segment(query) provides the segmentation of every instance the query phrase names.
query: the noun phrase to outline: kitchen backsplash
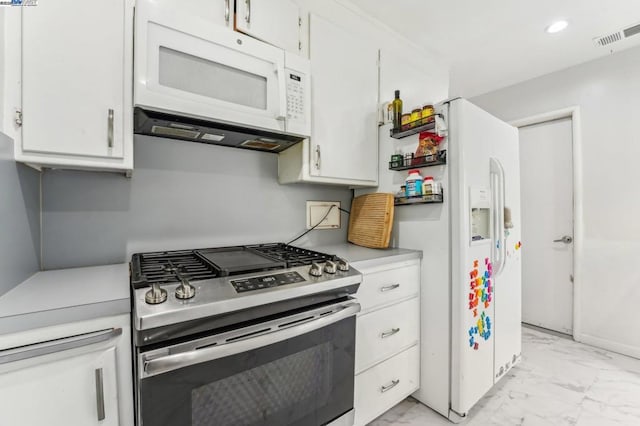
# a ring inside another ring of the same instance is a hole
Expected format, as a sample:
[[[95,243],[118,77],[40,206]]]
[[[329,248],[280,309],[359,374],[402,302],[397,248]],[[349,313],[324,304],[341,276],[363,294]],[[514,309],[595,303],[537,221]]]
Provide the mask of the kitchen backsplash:
[[[288,241],[305,231],[306,200],[339,200],[348,209],[353,192],[347,188],[319,185],[279,185],[277,181],[277,155],[265,153],[141,136],[135,136],[135,169],[131,179],[116,174],[57,170],[46,170],[43,175],[42,237],[44,269],[51,269],[106,264],[127,261],[132,253],[142,251],[230,245],[265,242]],[[342,229],[313,231],[296,243],[303,245],[328,244],[346,241],[348,216],[342,214]]]
[[[39,266],[40,245],[39,204],[39,173],[35,170],[14,161],[12,140],[0,132],[0,265],[0,270],[2,274],[0,281],[0,296],[6,292],[38,270]]]

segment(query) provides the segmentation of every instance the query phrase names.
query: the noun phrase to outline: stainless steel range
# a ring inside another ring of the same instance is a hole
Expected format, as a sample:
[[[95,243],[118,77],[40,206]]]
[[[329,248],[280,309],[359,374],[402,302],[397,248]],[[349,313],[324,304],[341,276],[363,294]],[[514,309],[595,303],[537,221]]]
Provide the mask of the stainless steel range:
[[[279,243],[256,245],[134,254],[131,261],[132,313],[136,383],[136,408],[138,425],[168,426],[185,425],[351,425],[353,421],[353,387],[355,356],[355,315],[361,308],[353,297],[361,281],[361,274],[341,258]]]

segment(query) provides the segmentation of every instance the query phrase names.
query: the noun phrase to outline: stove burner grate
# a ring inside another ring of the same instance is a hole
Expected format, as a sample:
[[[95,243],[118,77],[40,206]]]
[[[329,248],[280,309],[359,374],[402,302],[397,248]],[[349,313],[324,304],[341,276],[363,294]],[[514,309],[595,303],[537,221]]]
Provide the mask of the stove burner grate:
[[[265,255],[286,263],[288,267],[292,267],[310,265],[314,262],[322,263],[328,260],[335,260],[335,256],[287,245],[283,243],[277,243],[273,244],[266,244],[250,246],[249,247]]]
[[[138,254],[133,255],[132,262],[132,274],[131,281],[134,288],[138,288],[147,287],[154,283],[166,284],[170,283],[181,282],[176,272],[179,271],[181,276],[190,281],[202,280],[214,278],[218,275],[214,268],[190,250],[183,251],[161,252]]]

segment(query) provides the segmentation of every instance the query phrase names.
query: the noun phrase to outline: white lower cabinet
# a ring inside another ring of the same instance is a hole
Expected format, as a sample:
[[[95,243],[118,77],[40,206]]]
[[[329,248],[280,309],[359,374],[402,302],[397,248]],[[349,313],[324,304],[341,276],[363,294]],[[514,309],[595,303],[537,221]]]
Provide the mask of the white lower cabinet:
[[[405,261],[368,269],[360,269],[363,274],[363,281],[357,293],[362,309],[361,313],[357,318],[356,330],[355,393],[354,402],[356,426],[364,426],[414,392],[419,388],[420,330],[420,260]]]
[[[419,299],[416,297],[401,303],[359,317],[357,321],[356,342],[357,351],[356,356],[356,374],[387,358],[400,350],[416,344],[419,340]]]
[[[2,407],[0,415],[3,424],[26,425],[119,425],[115,348],[110,348],[74,355],[61,359],[33,358],[29,364],[17,370],[0,373],[0,399]]]
[[[133,424],[130,335],[127,315],[120,318],[120,323],[103,319],[44,328],[2,337],[0,349],[0,425],[37,426],[45,425],[52,426],[129,426]]]
[[[354,400],[355,410],[355,426],[361,426],[365,425],[407,397],[419,388],[419,346],[416,345],[360,374],[355,376],[355,396]]]

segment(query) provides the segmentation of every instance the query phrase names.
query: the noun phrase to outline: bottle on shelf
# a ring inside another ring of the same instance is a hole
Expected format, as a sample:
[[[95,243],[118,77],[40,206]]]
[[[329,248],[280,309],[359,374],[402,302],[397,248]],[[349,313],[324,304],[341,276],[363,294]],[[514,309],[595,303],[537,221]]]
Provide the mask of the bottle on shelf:
[[[406,193],[406,197],[411,197],[418,196],[422,195],[422,185],[423,179],[418,169],[414,169],[409,171],[409,173],[405,181],[406,189],[405,188]]]
[[[395,97],[392,103],[393,107],[393,127],[396,131],[400,131],[401,127],[402,119],[402,113],[403,103],[400,97],[400,90],[395,90]]]

